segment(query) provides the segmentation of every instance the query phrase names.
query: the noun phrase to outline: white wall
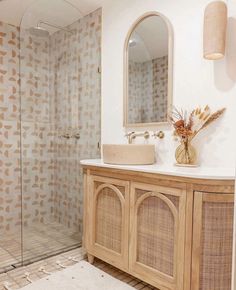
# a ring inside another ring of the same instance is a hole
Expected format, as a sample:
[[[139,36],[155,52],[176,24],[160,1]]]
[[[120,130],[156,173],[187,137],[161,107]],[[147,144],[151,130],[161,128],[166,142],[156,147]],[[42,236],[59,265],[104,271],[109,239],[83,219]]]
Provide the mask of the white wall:
[[[204,10],[209,1],[205,0],[131,0],[105,0],[103,9],[102,65],[103,69],[102,82],[102,143],[123,143],[128,141],[124,138],[125,130],[123,126],[123,51],[125,38],[129,28],[135,20],[147,11],[157,11],[169,18],[174,30],[174,88],[173,93],[174,105],[181,108],[191,109],[199,105],[203,106],[207,104],[214,109],[226,107],[227,111],[224,117],[208,128],[198,136],[195,142],[199,153],[200,161],[203,166],[234,167],[236,154],[235,146],[236,118],[236,10],[233,6],[235,1],[229,2],[229,15],[227,53],[225,60],[213,62],[204,60],[202,48],[203,20]],[[158,163],[174,164],[174,151],[177,144],[173,141],[171,128],[160,127],[155,129],[164,129],[167,137],[163,140],[150,140],[157,143]]]

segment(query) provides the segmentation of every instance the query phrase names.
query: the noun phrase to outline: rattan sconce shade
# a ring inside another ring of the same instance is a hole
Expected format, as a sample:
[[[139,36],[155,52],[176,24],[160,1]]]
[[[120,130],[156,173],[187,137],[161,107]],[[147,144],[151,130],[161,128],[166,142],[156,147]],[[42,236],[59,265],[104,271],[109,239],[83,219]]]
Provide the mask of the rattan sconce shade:
[[[204,21],[204,58],[210,60],[215,60],[223,58],[225,54],[226,30],[227,32],[227,7],[224,1],[215,1],[207,5],[205,12]]]

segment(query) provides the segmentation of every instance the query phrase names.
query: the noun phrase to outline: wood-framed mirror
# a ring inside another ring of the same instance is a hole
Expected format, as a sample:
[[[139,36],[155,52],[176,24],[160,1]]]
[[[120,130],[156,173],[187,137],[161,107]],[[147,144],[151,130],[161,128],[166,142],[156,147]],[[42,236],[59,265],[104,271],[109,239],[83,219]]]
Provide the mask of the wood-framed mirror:
[[[173,34],[172,27],[168,19],[158,12],[148,12],[139,18],[132,26],[129,31],[125,41],[124,54],[124,127],[147,127],[168,124],[168,116],[172,107],[173,89]]]

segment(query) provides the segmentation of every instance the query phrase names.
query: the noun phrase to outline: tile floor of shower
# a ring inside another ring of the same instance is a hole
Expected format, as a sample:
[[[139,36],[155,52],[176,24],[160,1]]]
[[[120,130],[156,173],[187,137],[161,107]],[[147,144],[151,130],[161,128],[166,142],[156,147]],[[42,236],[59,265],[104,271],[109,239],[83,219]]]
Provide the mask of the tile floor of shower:
[[[23,248],[21,241],[21,236],[19,231],[13,234],[8,234],[4,236],[0,236],[0,273],[6,272],[11,270],[22,265],[22,257],[25,265],[38,260],[44,259],[50,256],[55,255],[61,252],[72,249],[76,247],[80,246],[81,237],[76,233],[65,226],[61,224],[54,222],[46,224],[35,224],[32,226],[27,228],[25,227],[23,231]]]

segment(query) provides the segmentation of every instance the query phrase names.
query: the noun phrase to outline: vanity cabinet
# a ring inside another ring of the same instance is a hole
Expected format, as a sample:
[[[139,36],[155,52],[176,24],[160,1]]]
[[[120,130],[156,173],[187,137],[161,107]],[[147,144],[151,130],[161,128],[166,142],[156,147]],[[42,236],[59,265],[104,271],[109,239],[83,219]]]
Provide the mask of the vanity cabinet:
[[[93,257],[97,257],[126,272],[162,290],[230,290],[232,266],[233,236],[234,180],[215,180],[197,179],[138,172],[111,168],[104,168],[89,166],[84,166],[84,184],[85,188],[84,201],[84,246],[88,254],[89,261],[93,263]]]

